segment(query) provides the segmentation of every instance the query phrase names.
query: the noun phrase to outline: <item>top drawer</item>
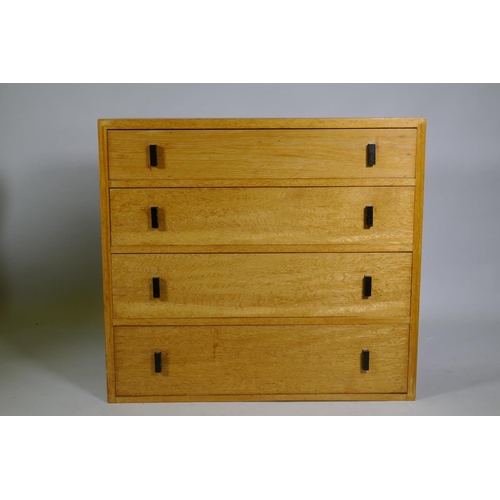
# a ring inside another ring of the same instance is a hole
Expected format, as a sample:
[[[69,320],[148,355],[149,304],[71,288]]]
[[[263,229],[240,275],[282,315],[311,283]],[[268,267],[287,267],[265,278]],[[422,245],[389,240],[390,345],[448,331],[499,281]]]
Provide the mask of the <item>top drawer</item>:
[[[415,174],[416,129],[280,129],[263,130],[108,130],[109,179],[208,179],[359,178],[413,178]],[[375,144],[375,164],[370,167],[367,154],[369,144]],[[156,162],[151,162],[150,146],[156,146]]]

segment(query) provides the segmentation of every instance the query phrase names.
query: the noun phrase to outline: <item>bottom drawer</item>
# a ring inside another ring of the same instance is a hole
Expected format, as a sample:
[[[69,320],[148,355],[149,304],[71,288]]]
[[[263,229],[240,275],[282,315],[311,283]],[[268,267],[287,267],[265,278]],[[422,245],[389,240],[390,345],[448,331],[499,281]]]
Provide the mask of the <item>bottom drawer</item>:
[[[208,395],[293,394],[405,393],[407,388],[408,339],[409,325],[294,325],[260,326],[187,326],[115,327],[116,396]],[[363,350],[369,350],[369,368],[363,369]]]

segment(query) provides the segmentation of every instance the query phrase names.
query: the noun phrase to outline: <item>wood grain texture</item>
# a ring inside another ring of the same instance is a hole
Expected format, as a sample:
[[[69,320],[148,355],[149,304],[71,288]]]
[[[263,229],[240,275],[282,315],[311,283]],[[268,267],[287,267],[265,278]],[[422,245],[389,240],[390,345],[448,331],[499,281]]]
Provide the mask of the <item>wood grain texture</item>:
[[[215,326],[129,327],[115,327],[117,395],[124,396],[256,394],[367,393],[405,393],[407,388],[408,327],[396,325],[370,326],[310,326],[306,328],[302,326],[251,326],[229,327]],[[161,373],[154,373],[153,355],[156,350],[162,352],[163,368]],[[370,349],[370,370],[361,371],[361,353],[363,349]]]
[[[308,179],[304,178],[294,179],[204,179],[144,179],[122,180],[109,180],[108,184],[110,188],[165,188],[188,187],[347,187],[402,187],[415,185],[415,178],[360,178]]]
[[[391,247],[405,245],[411,248],[413,236],[413,218],[414,188],[239,188],[111,189],[110,194],[111,220],[111,245],[219,245],[312,245],[317,244],[356,245],[368,251],[373,244],[391,251]],[[372,227],[365,227],[365,206],[374,206],[374,223]],[[157,207],[159,227],[152,229],[151,207]]]
[[[160,179],[279,178],[370,178],[391,177],[413,178],[415,174],[416,131],[412,129],[318,129],[312,130],[143,130],[124,131],[110,130],[108,134],[109,150],[109,179]],[[367,167],[366,147],[370,142],[377,145],[377,158],[375,167]],[[158,146],[158,167],[150,167],[148,150],[151,143]]]
[[[426,141],[426,121],[423,121],[418,127],[416,192],[414,214],[414,246],[412,264],[411,321],[410,331],[408,381],[408,393],[410,399],[415,399],[416,395],[417,361],[420,294],[421,265],[422,251],[423,210],[424,196],[425,147]]]
[[[320,254],[311,253],[303,254],[264,253],[260,254],[112,254],[113,282],[113,309],[115,318],[218,317],[296,317],[329,316],[373,317],[409,315],[410,293],[411,254],[403,253],[387,254],[356,254],[342,253]],[[373,295],[368,298],[362,298],[362,281],[365,274],[373,277]],[[151,277],[160,277],[162,294],[160,299],[152,299]]]
[[[325,128],[329,129],[372,128],[416,128],[426,120],[422,118],[235,118],[183,119],[172,119],[157,118],[153,119],[99,119],[100,126],[108,129],[127,130],[154,129],[158,130],[165,129],[275,129],[308,129]]]
[[[108,401],[115,402],[398,400],[415,400],[416,386],[422,235],[426,119],[353,119],[99,119],[99,141],[105,336]],[[327,204],[328,195],[314,199],[310,194],[318,188],[370,192],[402,188],[415,198],[407,207],[393,200],[396,223],[404,218],[404,230],[396,235],[392,226],[377,239],[349,231],[349,206],[355,199],[338,196],[339,213]],[[176,225],[175,240],[138,242],[134,236],[145,234],[133,203],[150,200],[159,191]],[[167,339],[175,345],[177,394],[160,384],[158,393],[149,386],[148,377],[166,378],[152,372],[152,357],[149,351],[146,372],[139,359],[154,341],[162,347]],[[350,378],[350,366],[346,356],[360,338],[377,340],[386,376],[379,372],[372,378]],[[117,226],[124,244],[110,243],[111,220],[109,195],[122,190]],[[151,173],[146,152],[150,137],[160,137],[159,168]],[[162,271],[162,296],[151,309],[151,277]],[[361,277],[373,274],[373,297],[361,299]],[[367,143],[377,143],[377,165],[366,168]],[[126,396],[115,389],[115,368],[128,386]],[[363,379],[374,385],[366,392],[352,392]],[[198,200],[183,201],[183,194],[196,191],[200,187]],[[341,222],[337,232],[326,224],[329,216]],[[268,194],[282,192],[284,197],[272,204]],[[246,373],[257,374],[256,381],[238,380]],[[134,395],[143,382],[150,395]],[[326,208],[318,220],[314,203]],[[140,363],[140,378],[134,377],[134,363]],[[304,190],[297,201],[290,192]],[[175,205],[168,194],[177,190]],[[331,389],[329,376],[339,384]],[[247,194],[261,190],[268,196]],[[297,364],[299,373],[287,374]],[[115,352],[115,340],[124,350]],[[304,234],[309,217],[309,238]],[[202,371],[213,370],[207,380]],[[271,386],[278,392],[262,393]],[[114,172],[110,174],[108,152]]]
[[[107,137],[105,128],[101,124],[98,129],[100,172],[100,191],[101,213],[102,266],[103,286],[104,318],[106,360],[107,390],[108,403],[115,402],[115,381],[114,354],[112,298],[111,269],[110,236],[110,215],[108,190],[107,149]]]

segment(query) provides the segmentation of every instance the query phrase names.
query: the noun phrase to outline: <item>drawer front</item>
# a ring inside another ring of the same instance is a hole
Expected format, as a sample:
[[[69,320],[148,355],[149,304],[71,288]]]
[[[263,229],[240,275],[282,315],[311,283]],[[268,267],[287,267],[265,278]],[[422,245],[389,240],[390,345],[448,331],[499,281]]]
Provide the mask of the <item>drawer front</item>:
[[[113,311],[115,318],[289,317],[335,316],[408,317],[410,310],[410,289],[411,253],[255,253],[243,254],[112,254]],[[364,297],[365,276],[371,276],[371,296]]]
[[[116,392],[120,396],[239,394],[283,394],[388,393],[407,392],[408,325],[391,325],[321,326],[315,325],[281,326],[198,326],[115,327]],[[362,365],[362,350],[369,350],[369,366]]]
[[[110,189],[111,227],[111,245],[212,245],[319,244],[411,245],[413,237],[413,217],[414,187],[340,187],[304,188],[212,188]],[[373,227],[367,226],[367,207],[373,207]]]
[[[261,179],[284,178],[411,178],[415,176],[416,129],[309,129],[302,130],[109,130],[108,135],[109,179]],[[376,144],[375,165],[368,166],[367,144]],[[150,145],[156,145],[156,166],[151,166]]]

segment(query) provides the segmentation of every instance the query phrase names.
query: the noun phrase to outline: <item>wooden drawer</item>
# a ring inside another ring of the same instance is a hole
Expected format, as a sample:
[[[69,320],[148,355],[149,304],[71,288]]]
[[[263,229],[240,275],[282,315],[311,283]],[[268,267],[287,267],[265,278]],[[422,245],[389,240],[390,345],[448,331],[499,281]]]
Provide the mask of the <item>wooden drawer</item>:
[[[339,178],[411,178],[415,177],[416,129],[357,129],[257,130],[109,130],[107,134],[108,145],[109,179],[206,179]],[[376,162],[374,166],[367,166],[367,144],[376,144]],[[156,145],[157,167],[150,166],[149,145]]]
[[[409,325],[339,325],[335,326],[299,325],[281,326],[187,326],[139,327],[115,327],[116,395],[121,396],[257,394],[267,394],[404,393],[407,389],[408,341]],[[362,370],[362,350],[369,350],[369,370]],[[160,368],[155,362],[154,352],[161,353],[161,372],[155,372],[155,367]]]
[[[414,187],[323,187],[305,188],[193,188],[149,189],[110,189],[111,245],[262,245],[323,244],[380,246],[411,250],[413,235],[413,217]],[[373,207],[373,227],[367,227],[365,223],[365,207]],[[157,208],[158,228],[153,228],[152,206]]]
[[[336,316],[361,317],[408,317],[410,312],[410,280],[412,255],[408,253],[254,253],[248,254],[112,254],[113,313],[115,318],[288,317]],[[367,298],[363,296],[363,276],[372,276],[372,295]],[[160,278],[160,298],[153,298],[153,278]]]

